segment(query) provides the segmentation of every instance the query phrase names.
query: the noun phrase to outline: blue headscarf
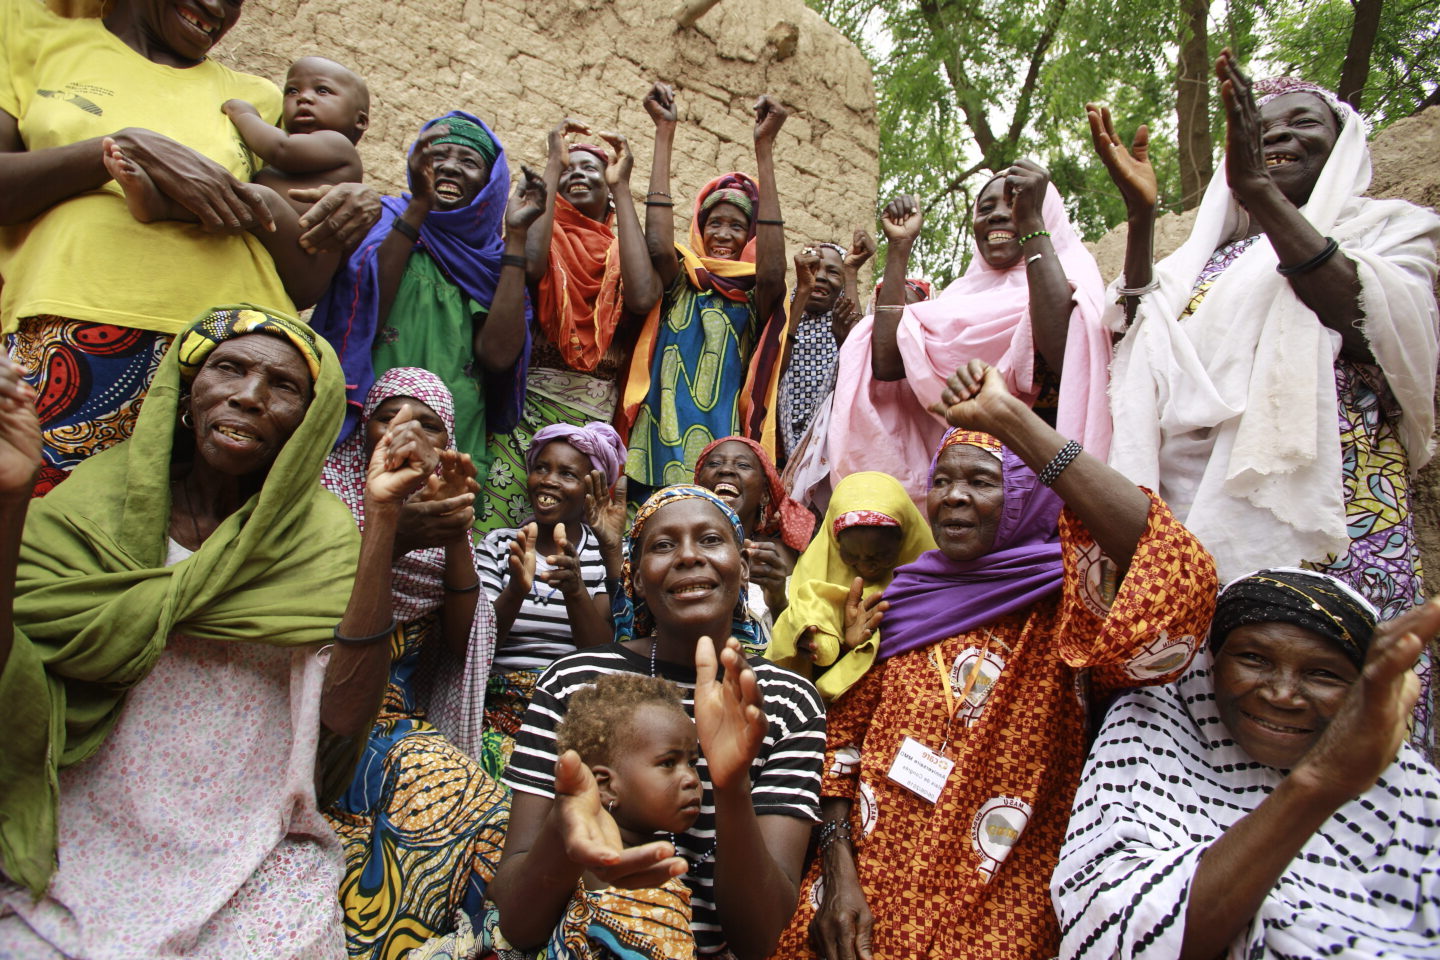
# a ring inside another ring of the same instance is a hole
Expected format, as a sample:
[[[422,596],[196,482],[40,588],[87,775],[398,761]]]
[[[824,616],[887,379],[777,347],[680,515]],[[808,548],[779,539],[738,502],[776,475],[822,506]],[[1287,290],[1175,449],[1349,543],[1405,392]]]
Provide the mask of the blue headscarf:
[[[716,506],[731,524],[738,546],[744,547],[745,537],[741,521],[728,504],[709,490],[692,484],[678,484],[662,488],[651,495],[639,509],[624,542],[625,559],[622,572],[623,590],[611,600],[616,642],[623,642],[653,633],[654,621],[647,604],[636,596],[634,586],[635,570],[644,524],[662,507],[677,500],[702,499]],[[758,625],[741,610],[732,623],[732,635],[739,639],[748,655],[760,652],[764,646]],[[745,587],[742,583],[741,600],[743,606]]]
[[[502,229],[511,181],[504,147],[482,120],[460,110],[425,123],[420,132],[456,117],[477,126],[495,146],[488,180],[473,200],[461,209],[430,212],[420,227],[415,251],[425,251],[466,295],[488,309],[498,283],[504,243]],[[378,250],[410,200],[410,193],[399,197],[383,196],[381,216],[338,273],[311,317],[311,327],[335,347],[346,379],[347,417],[341,440],[353,429],[374,378],[370,352],[378,325],[379,289]],[[526,342],[516,363],[509,373],[485,376],[486,427],[493,432],[509,432],[518,421],[523,402],[530,349],[530,322],[533,307],[526,292]]]

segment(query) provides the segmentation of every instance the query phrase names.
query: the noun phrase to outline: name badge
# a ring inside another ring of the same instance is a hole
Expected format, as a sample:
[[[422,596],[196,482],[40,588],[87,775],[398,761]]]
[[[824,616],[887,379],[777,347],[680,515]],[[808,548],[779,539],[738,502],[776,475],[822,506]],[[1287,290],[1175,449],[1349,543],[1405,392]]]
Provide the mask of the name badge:
[[[933,751],[918,741],[907,736],[903,741],[887,774],[887,778],[932,804],[937,802],[955,765],[953,761]]]

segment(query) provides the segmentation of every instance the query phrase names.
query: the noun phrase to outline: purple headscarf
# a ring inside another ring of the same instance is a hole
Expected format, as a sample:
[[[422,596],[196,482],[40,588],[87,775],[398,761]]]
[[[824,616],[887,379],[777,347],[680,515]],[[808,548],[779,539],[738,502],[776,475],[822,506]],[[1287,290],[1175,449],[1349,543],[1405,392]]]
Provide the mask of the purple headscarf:
[[[479,117],[457,110],[423,124],[421,131],[455,118],[481,130],[495,146],[496,153],[487,182],[467,206],[455,210],[430,212],[422,224],[415,250],[427,252],[466,295],[488,310],[498,283],[504,246],[502,227],[511,181],[504,147]],[[330,342],[340,357],[346,379],[348,410],[342,441],[358,422],[361,405],[375,379],[370,354],[378,325],[379,292],[378,251],[398,217],[406,210],[410,194],[383,197],[380,218],[338,271],[311,318],[311,328]],[[506,373],[485,375],[484,383],[487,430],[509,433],[518,421],[523,404],[530,349],[530,322],[532,307],[527,290],[525,297],[525,343],[517,363]]]
[[[525,459],[527,470],[532,469],[536,458],[545,445],[554,440],[563,440],[588,457],[594,467],[605,474],[607,486],[614,486],[624,465],[627,454],[626,446],[615,429],[611,425],[601,422],[592,422],[582,426],[565,423],[548,425],[536,432],[526,453]]]
[[[1039,483],[1034,472],[1009,449],[1001,448],[1003,499],[1002,513],[992,551],[972,561],[951,561],[939,549],[926,552],[913,563],[899,567],[884,595],[889,604],[882,626],[878,658],[883,659],[936,643],[1030,606],[1060,589],[1063,581],[1062,553],[1058,537],[1058,520],[1062,502],[1053,491]],[[953,429],[941,443],[940,450],[959,441]]]

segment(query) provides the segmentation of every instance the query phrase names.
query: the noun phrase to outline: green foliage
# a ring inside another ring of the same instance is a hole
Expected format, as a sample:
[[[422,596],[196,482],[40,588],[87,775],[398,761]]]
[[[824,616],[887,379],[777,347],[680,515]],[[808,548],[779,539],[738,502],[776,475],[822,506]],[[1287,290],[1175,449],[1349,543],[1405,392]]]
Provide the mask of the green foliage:
[[[1360,110],[1378,130],[1394,120],[1410,115],[1440,83],[1440,18],[1433,0],[1385,0]],[[1338,85],[1354,16],[1349,0],[1287,0],[1269,26],[1267,56],[1280,67],[1275,72],[1302,76],[1333,89]]]
[[[875,212],[898,193],[917,194],[925,211],[925,227],[912,270],[943,284],[962,273],[970,255],[971,201],[991,173],[1023,155],[1047,165],[1080,233],[1091,240],[1125,219],[1123,204],[1093,152],[1083,106],[1088,100],[1106,103],[1127,143],[1141,123],[1148,123],[1162,209],[1178,209],[1180,191],[1175,115],[1176,59],[1183,0],[1039,0],[1027,5],[987,0],[810,0],[810,5],[857,44],[874,65],[881,136],[881,184]],[[1231,0],[1210,10],[1209,38],[1212,58],[1227,45],[1260,74],[1295,73],[1333,86],[1338,80],[1354,15],[1349,0]],[[1386,0],[1362,111],[1379,125],[1409,114],[1440,81],[1440,29],[1432,0]],[[1218,151],[1224,140],[1224,121],[1211,83],[1212,139]]]

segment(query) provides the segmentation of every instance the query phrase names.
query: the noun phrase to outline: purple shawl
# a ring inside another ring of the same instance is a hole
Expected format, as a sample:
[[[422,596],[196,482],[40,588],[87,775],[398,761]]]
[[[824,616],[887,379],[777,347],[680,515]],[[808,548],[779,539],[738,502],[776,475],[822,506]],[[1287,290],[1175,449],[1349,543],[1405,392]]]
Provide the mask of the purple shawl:
[[[988,554],[970,561],[951,561],[939,549],[925,552],[915,562],[899,567],[883,595],[890,605],[883,618],[878,658],[884,659],[950,638],[1029,606],[1060,589],[1064,578],[1057,524],[1062,502],[1053,491],[1039,483],[1033,471],[1009,449],[1002,449],[1004,505],[993,548]]]
[[[380,219],[344,263],[312,315],[311,327],[331,344],[339,356],[346,381],[347,417],[339,438],[343,441],[359,420],[361,408],[374,379],[370,350],[377,330],[379,298],[378,251],[396,218],[406,210],[410,194],[383,197]],[[493,132],[477,117],[459,110],[425,123],[420,132],[453,116],[469,120],[483,129],[495,143],[497,151],[488,180],[472,202],[462,209],[430,212],[420,227],[420,239],[414,249],[432,256],[448,278],[485,309],[492,303],[500,272],[500,258],[504,249],[502,228],[511,184],[505,150]],[[523,402],[530,349],[529,322],[533,308],[526,292],[526,341],[519,359],[508,374],[484,377],[487,430],[508,433],[518,421]]]

